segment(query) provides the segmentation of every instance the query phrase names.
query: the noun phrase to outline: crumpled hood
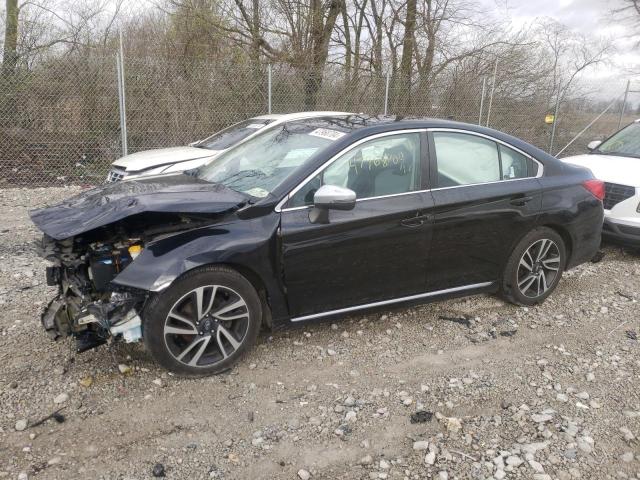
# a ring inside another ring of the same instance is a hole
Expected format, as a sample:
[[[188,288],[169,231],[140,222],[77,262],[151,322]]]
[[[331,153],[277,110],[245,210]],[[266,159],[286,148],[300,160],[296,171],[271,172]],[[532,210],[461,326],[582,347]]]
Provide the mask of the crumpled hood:
[[[86,191],[55,206],[29,211],[31,219],[38,228],[55,239],[59,240],[80,234],[142,212],[205,213],[220,213],[236,209],[246,201],[247,197],[219,184],[209,183],[189,175],[179,174],[109,184]]]
[[[590,169],[593,174],[597,179],[608,182],[637,187],[640,187],[640,158],[635,158],[601,154],[585,154],[561,158],[562,161]]]
[[[175,147],[150,150],[138,152],[122,157],[114,162],[113,165],[124,168],[128,172],[136,172],[155,167],[196,159],[210,158],[218,155],[221,151],[210,150],[203,148],[199,148],[188,146],[182,146],[180,147]]]

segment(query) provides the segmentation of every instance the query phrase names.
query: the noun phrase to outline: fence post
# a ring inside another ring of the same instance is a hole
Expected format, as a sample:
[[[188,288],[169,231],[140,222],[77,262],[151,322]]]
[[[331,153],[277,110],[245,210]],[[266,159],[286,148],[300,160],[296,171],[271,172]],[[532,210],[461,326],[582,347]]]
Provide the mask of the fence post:
[[[479,112],[478,125],[481,125],[482,114],[483,110],[485,93],[486,93],[486,77],[483,77],[481,95],[480,110]]]
[[[618,129],[622,128],[621,127],[624,114],[629,91],[630,87],[630,80],[627,81],[627,82],[622,104],[618,123]]]
[[[559,87],[554,112],[554,116],[552,125],[552,129],[550,139],[550,143],[548,153],[553,156],[552,152],[554,144],[555,135],[558,118],[559,106],[560,105],[561,91]]]
[[[272,114],[272,66],[269,62],[268,67],[268,114]]]
[[[555,154],[556,157],[566,150],[566,149],[595,123],[619,100],[620,96],[614,100],[595,118],[585,127],[577,134],[573,137],[571,141],[565,145],[562,149]]]
[[[386,116],[388,112],[388,102],[389,94],[390,76],[389,71],[387,71],[386,76],[385,96],[384,103],[384,115]]]
[[[127,137],[126,111],[125,88],[124,64],[122,38],[122,34],[120,30],[119,35],[119,50],[116,59],[118,83],[119,110],[121,135],[122,155],[126,156],[128,152]]]
[[[486,126],[489,127],[489,123],[492,106],[493,99],[495,88],[497,72],[498,60],[498,58],[496,58],[494,69],[492,85],[488,107]]]

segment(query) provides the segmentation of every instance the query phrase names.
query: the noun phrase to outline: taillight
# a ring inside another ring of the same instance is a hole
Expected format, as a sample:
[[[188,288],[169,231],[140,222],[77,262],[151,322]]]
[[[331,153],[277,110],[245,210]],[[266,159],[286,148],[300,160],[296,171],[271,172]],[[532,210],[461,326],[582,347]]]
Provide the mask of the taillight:
[[[584,181],[582,185],[592,194],[601,201],[604,200],[605,194],[605,186],[603,181],[595,179],[589,179],[591,180]]]

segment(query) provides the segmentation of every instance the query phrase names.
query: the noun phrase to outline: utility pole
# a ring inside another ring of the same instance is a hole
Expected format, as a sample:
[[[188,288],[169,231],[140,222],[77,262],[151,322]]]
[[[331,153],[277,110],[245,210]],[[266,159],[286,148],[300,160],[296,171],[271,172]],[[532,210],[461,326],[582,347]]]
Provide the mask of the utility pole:
[[[124,65],[123,48],[122,33],[120,30],[119,35],[119,50],[116,59],[117,68],[118,86],[119,107],[121,136],[122,155],[126,156],[128,152],[127,137],[126,108],[125,87]]]
[[[486,126],[489,127],[489,124],[494,94],[496,82],[498,59],[496,58],[494,69],[492,86],[490,96],[487,115]]]
[[[482,115],[484,103],[484,99],[486,90],[486,77],[483,77],[481,95],[480,109],[479,112],[478,125],[481,125]]]
[[[627,101],[630,87],[630,80],[627,80],[627,82],[622,104],[619,117],[618,125],[618,129],[620,129],[622,124],[624,114]]]

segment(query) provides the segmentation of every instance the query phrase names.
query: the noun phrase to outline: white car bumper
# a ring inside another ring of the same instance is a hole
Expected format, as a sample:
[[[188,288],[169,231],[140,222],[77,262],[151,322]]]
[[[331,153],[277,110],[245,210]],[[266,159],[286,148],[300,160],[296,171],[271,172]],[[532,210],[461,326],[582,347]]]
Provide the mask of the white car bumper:
[[[629,186],[605,183],[605,187],[606,191],[604,204],[605,208],[604,212],[605,216],[603,228],[603,236],[606,238],[617,240],[627,244],[640,246],[640,215],[639,211],[640,205],[640,189]]]
[[[176,173],[195,168],[197,168],[207,163],[213,157],[205,157],[196,159],[178,162],[138,171],[127,171],[125,167],[113,165],[107,176],[106,181],[108,183],[126,180],[130,180],[142,177],[146,177],[171,173]]]

